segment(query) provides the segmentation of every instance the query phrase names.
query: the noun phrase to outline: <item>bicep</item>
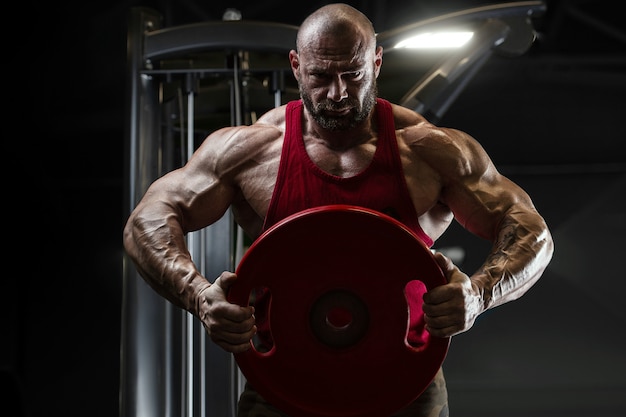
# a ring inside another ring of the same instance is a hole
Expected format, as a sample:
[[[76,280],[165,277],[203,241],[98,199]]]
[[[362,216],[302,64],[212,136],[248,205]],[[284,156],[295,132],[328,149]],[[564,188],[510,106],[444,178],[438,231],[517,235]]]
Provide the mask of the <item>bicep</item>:
[[[190,162],[185,166],[166,175],[157,187],[157,192],[161,201],[171,208],[172,212],[178,216],[181,227],[185,233],[203,228],[218,221],[224,214],[231,204],[235,192],[228,182],[216,176],[213,172],[206,170],[206,168]]]
[[[467,230],[483,238],[493,241],[497,237],[499,229],[505,218],[514,211],[532,211],[532,204],[528,196],[521,188],[507,178],[498,173],[492,167],[493,171],[478,177],[464,178],[457,183],[450,186],[445,192],[446,202],[453,212],[457,221]]]
[[[212,143],[206,140],[196,151],[188,162],[182,167],[169,172],[152,183],[138,206],[143,216],[149,216],[153,218],[166,218],[179,224],[181,229],[185,233],[203,228],[215,222],[221,218],[231,204],[235,191],[229,178],[225,175],[220,174],[217,170],[219,155],[222,155],[219,148],[221,142],[215,138]]]
[[[533,211],[531,199],[523,189],[506,177],[499,173],[484,149],[475,141],[468,136],[466,143],[459,149],[458,162],[452,166],[457,167],[446,173],[442,191],[442,200],[453,212],[456,220],[466,229],[478,236],[492,241],[496,239],[500,226],[507,215],[514,211]]]

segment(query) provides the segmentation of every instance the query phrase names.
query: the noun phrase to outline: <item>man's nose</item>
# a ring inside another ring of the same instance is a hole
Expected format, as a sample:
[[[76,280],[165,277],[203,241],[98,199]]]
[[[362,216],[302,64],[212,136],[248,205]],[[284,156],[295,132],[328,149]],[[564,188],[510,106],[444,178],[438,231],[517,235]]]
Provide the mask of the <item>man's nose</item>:
[[[337,76],[332,82],[329,88],[328,93],[328,99],[332,100],[336,102],[339,102],[347,97],[347,90],[345,81],[343,80],[341,76]]]

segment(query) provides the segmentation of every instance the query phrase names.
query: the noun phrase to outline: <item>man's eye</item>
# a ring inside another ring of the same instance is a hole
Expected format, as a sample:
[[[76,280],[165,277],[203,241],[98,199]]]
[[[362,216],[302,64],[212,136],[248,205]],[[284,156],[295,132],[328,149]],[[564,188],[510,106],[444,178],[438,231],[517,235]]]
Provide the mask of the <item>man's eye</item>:
[[[353,80],[357,80],[361,78],[362,76],[362,72],[360,71],[354,71],[356,72],[351,72],[346,74],[345,77],[350,79]]]

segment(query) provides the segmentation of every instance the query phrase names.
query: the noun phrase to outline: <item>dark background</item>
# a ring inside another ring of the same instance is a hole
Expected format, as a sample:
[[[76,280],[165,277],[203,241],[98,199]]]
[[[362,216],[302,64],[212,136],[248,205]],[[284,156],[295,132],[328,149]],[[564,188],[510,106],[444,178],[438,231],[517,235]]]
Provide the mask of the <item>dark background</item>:
[[[484,314],[472,330],[453,339],[446,363],[453,415],[546,416],[615,416],[626,413],[625,308],[621,297],[626,289],[623,264],[625,246],[626,136],[626,29],[618,1],[547,1],[548,12],[535,23],[540,36],[525,56],[513,58],[492,57],[439,123],[467,131],[481,142],[501,170],[528,190],[553,231],[556,244],[555,258],[541,280],[524,298]],[[5,408],[31,417],[118,416],[122,272],[121,230],[127,214],[123,205],[126,108],[126,20],[131,7],[148,6],[164,14],[164,27],[209,20],[221,20],[225,8],[238,8],[246,19],[298,24],[307,14],[326,2],[259,1],[158,1],[90,1],[74,4],[18,5],[19,12],[5,15],[6,24],[15,19],[18,29],[12,36],[6,34],[7,52],[5,87],[16,95],[9,113],[14,129],[6,131],[6,179],[5,242],[11,249],[3,275],[0,414]],[[420,19],[489,2],[453,1],[366,0],[349,2],[370,16],[379,32]],[[467,254],[463,267],[469,271],[479,263],[486,245],[454,227],[438,244],[463,247]]]

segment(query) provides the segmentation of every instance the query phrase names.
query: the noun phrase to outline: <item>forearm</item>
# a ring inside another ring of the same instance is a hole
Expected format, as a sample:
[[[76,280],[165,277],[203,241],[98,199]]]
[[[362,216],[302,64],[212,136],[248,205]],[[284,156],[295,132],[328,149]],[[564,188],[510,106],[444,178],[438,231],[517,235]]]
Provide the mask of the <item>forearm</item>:
[[[197,315],[198,310],[197,299],[200,292],[211,284],[200,274],[193,262],[187,248],[183,232],[179,222],[174,214],[153,210],[149,213],[145,212],[133,213],[129,219],[124,231],[124,244],[126,251],[134,263],[139,273],[148,284],[158,293],[177,306]]]
[[[502,220],[497,237],[491,252],[483,266],[471,277],[472,282],[477,286],[481,293],[485,310],[519,298],[529,290],[538,280],[547,266],[552,256],[553,250],[553,243],[551,235],[543,219],[534,211],[527,211],[509,212]]]

